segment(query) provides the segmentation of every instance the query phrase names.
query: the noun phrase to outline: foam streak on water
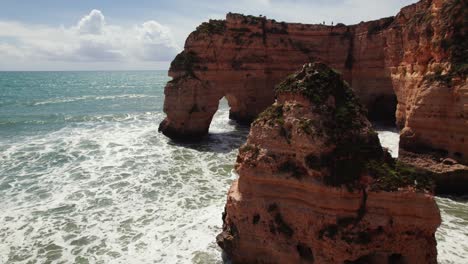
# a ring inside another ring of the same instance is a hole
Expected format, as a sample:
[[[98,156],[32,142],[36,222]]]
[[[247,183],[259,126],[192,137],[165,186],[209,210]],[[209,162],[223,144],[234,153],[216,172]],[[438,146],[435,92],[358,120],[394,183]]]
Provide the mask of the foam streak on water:
[[[396,128],[382,127],[376,127],[376,131],[378,134],[378,136],[382,146],[385,148],[387,148],[391,155],[391,156],[395,158],[398,157],[399,141],[399,133]]]
[[[74,260],[80,263],[94,262],[109,263],[116,260],[120,263],[163,263],[220,262],[220,253],[213,239],[221,227],[221,215],[227,188],[235,177],[232,172],[237,146],[244,140],[246,129],[235,132],[236,128],[225,122],[228,112],[224,110],[219,113],[222,117],[215,119],[209,143],[203,143],[198,146],[178,146],[171,143],[156,130],[162,115],[152,113],[131,117],[124,121],[103,123],[98,125],[85,124],[78,128],[66,128],[48,135],[28,138],[21,142],[3,144],[0,159],[2,177],[0,187],[1,210],[0,225],[0,261],[25,263],[31,260],[42,262],[53,260]]]
[[[249,129],[229,122],[227,107],[225,101],[213,120],[208,139],[198,144],[190,145],[174,144],[156,130],[162,118],[163,87],[167,79],[164,72],[97,73],[0,73],[0,263],[221,263],[221,253],[215,242],[215,237],[221,230],[221,214],[225,205],[227,191],[235,176],[233,169],[238,147],[245,141]],[[442,213],[443,223],[437,234],[440,263],[461,263],[468,254],[468,249],[463,241],[468,241],[468,202],[446,198],[436,198]],[[390,148],[393,156],[397,155],[398,133],[379,128],[379,138],[384,145]]]

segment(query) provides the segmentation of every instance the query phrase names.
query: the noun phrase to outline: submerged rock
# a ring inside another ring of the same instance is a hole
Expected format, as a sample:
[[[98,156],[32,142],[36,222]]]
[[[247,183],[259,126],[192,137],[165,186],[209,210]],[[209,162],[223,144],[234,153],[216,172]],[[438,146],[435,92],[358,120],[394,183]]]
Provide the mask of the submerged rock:
[[[381,146],[378,138],[366,117],[364,109],[355,95],[339,74],[323,63],[305,64],[300,71],[290,76],[276,88],[277,101],[254,121],[246,144],[240,148],[236,166],[240,178],[230,187],[224,217],[223,231],[217,238],[218,243],[232,259],[234,263],[436,263],[437,250],[434,234],[441,221],[438,208],[431,193],[432,185],[422,173],[394,161]]]
[[[398,160],[401,163],[407,164],[419,168],[423,168],[427,171],[427,175],[433,179],[435,187],[435,193],[439,195],[443,194],[456,195],[466,195],[468,190],[468,166],[458,163],[456,160],[448,158],[444,158],[440,154],[432,152],[426,153],[416,153],[400,150]]]

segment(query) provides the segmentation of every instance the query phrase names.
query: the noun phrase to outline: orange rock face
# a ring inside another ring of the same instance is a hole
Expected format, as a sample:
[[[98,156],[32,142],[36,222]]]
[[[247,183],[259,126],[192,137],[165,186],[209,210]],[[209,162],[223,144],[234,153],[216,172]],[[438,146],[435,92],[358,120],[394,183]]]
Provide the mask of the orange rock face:
[[[394,89],[398,98],[397,121],[402,129],[400,146],[404,151],[427,152],[436,151],[443,156],[450,156],[464,163],[468,163],[468,144],[466,140],[468,135],[468,86],[466,78],[468,56],[466,48],[468,44],[466,36],[466,20],[468,10],[462,0],[434,1],[422,1],[416,4],[406,7],[396,16],[395,23],[405,26],[398,28],[390,28],[384,32],[387,40],[386,54],[386,63],[389,67]]]
[[[263,112],[253,124],[246,144],[240,149],[235,168],[240,177],[230,188],[225,209],[223,231],[217,238],[218,243],[235,263],[436,263],[437,250],[434,234],[441,221],[439,211],[432,195],[426,191],[427,186],[416,176],[405,175],[405,169],[396,164],[382,148],[377,137],[356,97],[338,74],[323,64],[305,64],[301,71],[286,79],[278,88],[278,101]]]
[[[379,121],[396,121],[403,130],[402,149],[412,150],[423,147],[441,152],[462,162],[468,162],[468,107],[468,87],[466,81],[466,45],[465,26],[466,8],[461,0],[424,0],[404,8],[397,16],[350,26],[340,25],[334,26],[281,23],[261,17],[228,14],[225,20],[213,20],[198,27],[187,39],[184,51],[173,61],[169,74],[174,78],[166,87],[164,109],[167,115],[159,129],[169,137],[183,139],[196,139],[207,134],[211,120],[221,98],[226,97],[231,108],[231,118],[243,122],[249,122],[274,101],[273,89],[276,84],[306,62],[322,61],[341,72],[368,109],[370,118]]]

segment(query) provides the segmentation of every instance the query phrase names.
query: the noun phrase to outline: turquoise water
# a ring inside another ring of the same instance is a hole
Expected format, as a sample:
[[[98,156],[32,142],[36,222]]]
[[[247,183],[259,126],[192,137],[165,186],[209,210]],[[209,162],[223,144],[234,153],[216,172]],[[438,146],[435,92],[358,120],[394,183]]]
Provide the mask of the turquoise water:
[[[35,72],[15,72],[7,73],[0,73],[0,113],[1,137],[8,137],[20,135],[32,135],[54,131],[67,126],[84,122],[122,120],[133,114],[139,114],[147,112],[159,113],[162,108],[163,97],[162,88],[168,79],[163,72]]]
[[[223,100],[210,129],[210,137],[197,145],[176,145],[157,132],[157,127],[164,116],[162,112],[164,84],[170,79],[162,72],[0,72],[0,263],[221,263],[221,253],[214,240],[221,227],[221,215],[229,185],[236,176],[232,171],[238,147],[245,141],[248,129],[229,121],[227,105]],[[468,254],[468,247],[459,241],[467,241],[468,207],[467,202],[446,198],[437,198],[445,221],[436,236],[439,242],[439,259],[441,263],[462,263]],[[379,132],[383,143],[397,153],[398,133],[383,130]]]

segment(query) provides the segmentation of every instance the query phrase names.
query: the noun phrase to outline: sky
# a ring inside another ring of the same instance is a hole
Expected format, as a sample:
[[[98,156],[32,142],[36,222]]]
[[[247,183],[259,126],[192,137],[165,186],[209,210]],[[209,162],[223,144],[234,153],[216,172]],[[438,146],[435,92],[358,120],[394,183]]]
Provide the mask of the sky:
[[[394,15],[404,6],[416,2],[416,0],[282,0],[225,0],[219,1],[199,0],[195,1],[183,0],[23,0],[0,0],[0,71],[75,70],[164,70],[168,69],[170,62],[183,48],[186,37],[200,24],[211,19],[224,19],[227,12],[233,12],[254,15],[263,15],[278,21],[310,23],[339,23],[352,24]]]

